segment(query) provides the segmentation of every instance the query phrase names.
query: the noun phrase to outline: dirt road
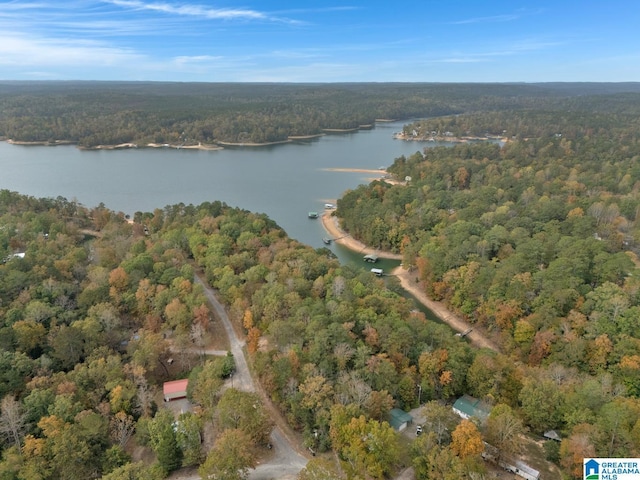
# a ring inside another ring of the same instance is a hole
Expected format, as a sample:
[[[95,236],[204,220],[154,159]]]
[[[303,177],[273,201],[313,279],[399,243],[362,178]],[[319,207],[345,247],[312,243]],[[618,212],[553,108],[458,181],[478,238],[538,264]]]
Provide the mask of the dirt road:
[[[292,434],[284,419],[277,410],[269,401],[263,391],[253,381],[244,353],[244,341],[238,338],[224,307],[217,298],[214,291],[197,273],[194,281],[202,286],[205,294],[218,319],[222,322],[229,339],[230,350],[234,357],[236,368],[233,378],[233,387],[239,390],[250,392],[257,392],[263,399],[267,410],[271,412],[274,421],[276,425],[271,434],[272,454],[266,462],[259,465],[249,473],[249,480],[267,480],[275,478],[282,479],[295,479],[297,475],[305,466],[308,460],[305,456],[299,453],[291,440]],[[195,480],[201,477],[192,475],[188,480]]]

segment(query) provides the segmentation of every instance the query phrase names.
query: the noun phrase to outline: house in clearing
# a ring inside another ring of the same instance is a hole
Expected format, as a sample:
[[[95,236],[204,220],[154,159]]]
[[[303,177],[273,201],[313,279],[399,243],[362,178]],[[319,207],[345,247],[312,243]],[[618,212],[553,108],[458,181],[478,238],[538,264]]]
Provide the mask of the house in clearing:
[[[452,408],[456,414],[464,419],[468,419],[471,417],[475,417],[482,422],[486,420],[491,410],[490,406],[484,402],[468,395],[464,395],[456,400]]]
[[[174,400],[185,398],[187,395],[188,379],[184,379],[178,380],[163,383],[163,391],[164,401],[167,402]]]

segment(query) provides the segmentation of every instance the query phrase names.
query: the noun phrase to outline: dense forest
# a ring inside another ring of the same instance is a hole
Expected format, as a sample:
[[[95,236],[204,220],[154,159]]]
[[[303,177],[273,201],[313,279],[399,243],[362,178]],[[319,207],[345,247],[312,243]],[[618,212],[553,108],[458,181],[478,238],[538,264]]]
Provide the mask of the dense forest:
[[[228,356],[212,358],[192,354],[192,347],[205,344],[215,323],[193,273],[200,268],[227,304],[231,317],[246,334],[248,355],[269,397],[303,436],[306,445],[320,452],[335,449],[344,460],[343,469],[353,479],[364,473],[381,479],[411,461],[399,449],[399,437],[384,419],[391,406],[416,406],[419,382],[432,398],[447,398],[465,391],[466,371],[473,363],[474,351],[443,326],[427,322],[406,299],[386,288],[383,282],[369,273],[339,265],[324,249],[315,250],[290,239],[267,217],[231,208],[218,202],[194,206],[176,205],[137,215],[134,224],[100,206],[90,210],[63,199],[34,199],[4,190],[0,192],[0,251],[4,260],[0,267],[2,392],[0,430],[3,434],[0,479],[162,478],[180,466],[200,465],[202,475],[221,475],[217,468],[242,447],[248,454],[232,466],[243,472],[255,464],[255,452],[263,448],[271,426],[268,415],[252,413],[261,400],[222,385],[233,368]],[[158,389],[165,379],[190,378],[190,398],[200,409],[175,417],[160,405]],[[377,439],[381,450],[371,451],[357,443],[359,432]],[[460,462],[460,467],[482,471],[478,462]],[[180,359],[170,366],[172,356]]]
[[[582,457],[640,457],[640,272],[638,268],[640,195],[639,94],[625,92],[627,85],[581,85],[568,92],[564,85],[258,85],[252,94],[245,86],[151,84],[38,84],[0,84],[0,135],[23,140],[69,140],[88,145],[126,141],[179,141],[181,136],[209,142],[244,132],[263,141],[259,128],[277,117],[287,135],[367,123],[376,118],[449,114],[409,124],[404,131],[419,138],[447,131],[454,136],[501,136],[509,140],[462,143],[396,159],[388,171],[390,178],[348,191],[338,202],[337,215],[347,232],[376,248],[402,253],[404,265],[416,272],[427,293],[497,340],[501,351],[475,349],[445,326],[426,320],[393,277],[382,279],[354,266],[342,265],[325,249],[313,249],[291,239],[269,218],[212,201],[197,206],[180,204],[134,214],[133,221],[100,205],[90,209],[63,198],[37,199],[0,189],[0,480],[63,479],[159,479],[184,466],[211,478],[245,478],[266,448],[272,421],[266,409],[274,405],[298,433],[304,447],[319,453],[300,474],[299,479],[384,479],[412,465],[417,479],[490,478],[481,456],[488,442],[498,457],[523,456],[548,479],[554,462],[567,478],[582,478]],[[235,362],[232,355],[204,356],[205,345],[227,349],[219,320],[212,313],[198,278],[213,286],[239,332],[246,337],[246,356],[266,398],[228,386]],[[410,441],[388,425],[390,408],[413,409],[421,402],[425,433]],[[189,377],[188,399],[197,407],[193,412],[174,414],[162,403],[162,382]],[[459,421],[449,404],[466,393],[493,407],[485,422]],[[541,459],[530,454],[545,431],[554,429],[562,441],[546,440]],[[349,111],[352,116],[345,124],[322,123]],[[231,132],[226,136],[201,127],[219,124]],[[226,123],[242,113],[247,123]]]
[[[0,138],[29,142],[71,142],[85,148],[132,143],[143,147],[149,143],[179,145],[214,144],[218,142],[260,143],[284,141],[290,136],[321,134],[324,129],[351,129],[373,124],[376,119],[411,119],[479,111],[503,111],[516,107],[540,109],[543,105],[559,112],[576,100],[576,95],[599,97],[606,93],[639,92],[640,84],[571,84],[571,89],[565,84],[416,84],[412,83],[316,84],[236,84],[113,82],[1,82],[0,87]]]
[[[640,336],[639,255],[640,251],[640,147],[640,96],[626,94],[598,101],[599,107],[588,113],[595,101],[577,102],[577,108],[567,112],[534,111],[486,112],[425,120],[406,126],[404,131],[424,138],[447,130],[457,136],[507,134],[509,140],[502,146],[491,141],[463,143],[451,148],[429,148],[408,158],[398,158],[388,170],[398,182],[378,181],[346,193],[338,202],[337,214],[346,230],[369,245],[403,254],[405,264],[415,267],[429,295],[498,339],[503,354],[479,353],[467,376],[467,393],[512,407],[532,432],[539,434],[554,428],[564,436],[558,458],[568,474],[581,477],[581,457],[639,455]],[[481,383],[468,382],[477,373],[485,379]]]

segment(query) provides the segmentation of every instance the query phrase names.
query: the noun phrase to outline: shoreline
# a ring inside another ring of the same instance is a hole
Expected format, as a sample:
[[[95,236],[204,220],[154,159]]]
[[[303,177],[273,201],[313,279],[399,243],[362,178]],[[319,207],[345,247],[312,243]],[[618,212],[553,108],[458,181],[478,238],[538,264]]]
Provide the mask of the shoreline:
[[[344,246],[349,249],[364,254],[362,255],[374,254],[381,258],[397,260],[402,260],[402,255],[384,251],[382,251],[369,247],[352,237],[339,226],[337,217],[333,216],[332,214],[334,210],[325,210],[321,216],[322,225],[334,242]]]
[[[225,147],[262,147],[267,146],[287,144],[293,141],[289,139],[284,140],[271,142],[258,143],[246,142],[228,142],[220,141],[216,142],[218,146]]]
[[[401,286],[419,302],[430,310],[441,320],[459,333],[463,333],[472,330],[465,336],[470,339],[471,344],[479,348],[487,348],[497,352],[501,351],[499,346],[469,323],[449,310],[443,303],[428,298],[419,281],[417,274],[409,271],[402,266],[398,266],[390,273],[399,279]],[[351,250],[364,254],[375,254],[382,258],[402,260],[402,255],[377,250],[367,246],[352,237],[339,226],[337,217],[332,215],[334,210],[326,210],[321,216],[322,225],[327,233],[334,238],[334,242],[338,243]]]
[[[4,139],[8,144],[22,146],[55,146],[74,145],[75,143],[71,141],[62,140],[48,141],[18,141],[11,139]]]
[[[288,144],[298,141],[310,140],[323,137],[328,134],[354,133],[363,130],[370,130],[375,128],[375,123],[379,123],[383,123],[397,121],[392,119],[376,119],[374,124],[359,125],[358,127],[347,129],[334,129],[330,128],[322,129],[322,133],[303,135],[293,135],[287,136],[287,139],[279,141],[258,143],[246,142],[228,142],[218,141],[212,144],[182,145],[149,143],[145,145],[140,145],[130,142],[119,144],[98,145],[94,146],[79,146],[76,141],[68,140],[57,140],[29,141],[15,140],[1,136],[0,141],[4,141],[11,145],[24,146],[68,146],[75,145],[78,149],[87,151],[96,150],[115,150],[133,148],[161,148],[180,149],[203,150],[220,150],[226,147],[262,147]]]
[[[431,142],[450,143],[466,143],[473,142],[497,140],[506,144],[509,140],[507,137],[492,136],[486,137],[478,137],[472,136],[456,137],[440,136],[420,137],[408,136],[402,133],[395,133],[393,136],[394,139],[405,141]]]
[[[183,145],[163,144],[150,143],[142,146],[130,142],[121,144],[109,145],[99,145],[88,147],[78,145],[76,142],[64,140],[46,141],[19,141],[11,139],[6,139],[5,142],[11,145],[22,146],[44,146],[48,147],[63,146],[71,146],[75,145],[79,150],[89,151],[96,150],[111,150],[155,148],[180,149],[203,150],[222,150],[223,147],[213,144]]]

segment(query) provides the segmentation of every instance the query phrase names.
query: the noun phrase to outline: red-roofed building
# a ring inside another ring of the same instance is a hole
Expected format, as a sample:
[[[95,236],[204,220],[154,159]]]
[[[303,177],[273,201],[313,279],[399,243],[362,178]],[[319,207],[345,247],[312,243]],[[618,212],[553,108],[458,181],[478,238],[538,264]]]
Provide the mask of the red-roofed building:
[[[188,379],[184,379],[178,380],[163,383],[163,389],[164,401],[167,402],[178,399],[186,398],[187,394]]]

